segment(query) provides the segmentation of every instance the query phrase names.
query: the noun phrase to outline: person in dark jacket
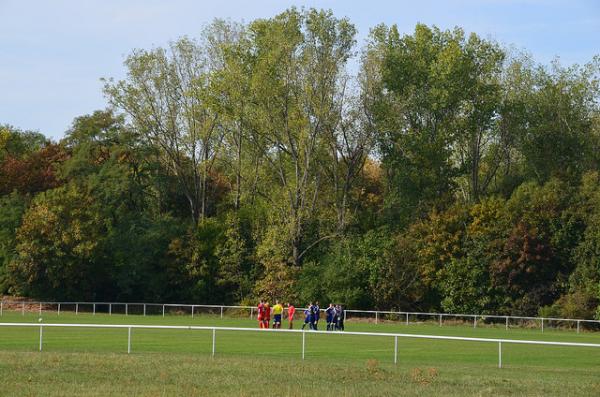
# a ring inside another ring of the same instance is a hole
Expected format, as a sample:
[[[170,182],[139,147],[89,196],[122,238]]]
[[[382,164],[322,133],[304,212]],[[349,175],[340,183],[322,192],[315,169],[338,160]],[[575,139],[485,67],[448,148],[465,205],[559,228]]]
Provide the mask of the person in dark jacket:
[[[318,329],[318,324],[320,317],[320,308],[317,300],[314,305],[312,307],[313,316],[314,318],[313,329],[316,330]]]
[[[307,324],[309,325],[309,329],[314,329],[314,321],[313,310],[313,306],[312,301],[304,311],[305,318],[302,326],[302,330],[305,330],[304,329]]]
[[[344,310],[342,306],[337,304],[336,309],[336,324],[335,328],[340,331],[344,331]]]
[[[327,309],[325,310],[326,316],[327,331],[331,331],[334,330],[335,318],[336,309],[335,308],[333,304],[334,303],[330,303]]]

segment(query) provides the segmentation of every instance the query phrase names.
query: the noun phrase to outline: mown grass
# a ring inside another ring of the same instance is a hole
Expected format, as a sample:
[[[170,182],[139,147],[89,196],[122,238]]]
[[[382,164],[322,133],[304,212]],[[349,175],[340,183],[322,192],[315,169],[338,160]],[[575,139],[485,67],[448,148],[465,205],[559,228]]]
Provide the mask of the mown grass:
[[[38,353],[39,328],[0,327],[0,395],[252,395],[451,395],[600,395],[600,349],[503,344],[503,369],[497,369],[497,344],[455,341],[440,341],[399,338],[398,365],[393,364],[394,340],[389,337],[369,337],[340,334],[324,335],[307,333],[306,338],[306,360],[301,360],[301,334],[217,331],[216,357],[211,358],[212,336],[210,331],[133,329],[131,354],[127,356],[127,329],[109,329],[44,328],[44,352]],[[600,343],[600,334],[555,330],[511,329],[507,331],[502,327],[443,326],[423,324],[348,322],[348,331],[391,332]],[[256,323],[248,318],[211,316],[154,316],[90,314],[47,313],[42,316],[44,323],[156,324],[255,327]],[[38,313],[18,313],[5,311],[0,322],[38,322]]]

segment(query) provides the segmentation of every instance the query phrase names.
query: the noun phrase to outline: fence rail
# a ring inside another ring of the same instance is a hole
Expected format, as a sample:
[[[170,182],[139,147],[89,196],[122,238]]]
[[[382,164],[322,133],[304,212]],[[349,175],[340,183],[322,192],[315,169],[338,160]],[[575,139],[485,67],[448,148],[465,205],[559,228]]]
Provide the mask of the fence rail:
[[[34,327],[39,328],[39,352],[43,351],[43,328],[68,328],[127,329],[127,353],[132,353],[132,329],[186,330],[199,330],[212,331],[212,349],[211,354],[214,358],[216,351],[216,339],[217,331],[252,332],[264,333],[268,332],[301,334],[301,359],[305,360],[306,344],[306,334],[335,335],[350,335],[372,337],[394,337],[394,348],[393,361],[396,365],[398,361],[398,338],[404,338],[459,341],[493,343],[498,343],[498,367],[502,369],[502,344],[517,344],[536,345],[555,346],[600,348],[600,344],[588,343],[562,342],[530,340],[483,338],[450,336],[392,333],[352,332],[337,332],[271,329],[240,328],[232,327],[192,326],[139,325],[92,324],[66,324],[0,323],[0,327]]]
[[[130,302],[43,302],[21,301],[0,301],[0,317],[8,306],[24,314],[37,308],[40,314],[50,311],[47,307],[55,307],[56,314],[66,311],[71,311],[78,314],[84,310],[88,313],[105,312],[111,315],[120,308],[122,314],[128,315],[133,314],[131,309],[137,309],[136,314],[146,315],[151,314],[159,314],[164,316],[175,309],[185,309],[187,313],[191,314],[192,318],[202,310],[208,310],[223,317],[226,310],[244,310],[249,312],[249,317],[254,318],[256,307],[250,306],[191,304],[181,304]],[[571,328],[575,328],[578,334],[583,325],[590,329],[600,329],[600,320],[545,317],[516,316],[485,314],[471,314],[423,312],[362,310],[344,309],[344,319],[351,318],[371,318],[377,323],[383,320],[390,319],[399,322],[403,322],[407,325],[417,322],[426,321],[437,321],[441,327],[445,320],[456,319],[468,320],[476,328],[479,321],[486,322],[493,322],[504,325],[507,330],[521,322],[528,322],[540,327],[541,331],[553,325],[567,325]]]

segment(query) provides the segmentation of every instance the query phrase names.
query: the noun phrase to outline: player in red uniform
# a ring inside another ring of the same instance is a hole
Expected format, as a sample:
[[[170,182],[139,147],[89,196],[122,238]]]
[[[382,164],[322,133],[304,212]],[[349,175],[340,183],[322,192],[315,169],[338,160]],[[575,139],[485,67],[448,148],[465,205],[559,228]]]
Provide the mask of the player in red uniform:
[[[262,328],[268,329],[270,324],[271,313],[271,309],[269,305],[268,301],[265,301],[263,307],[263,318],[262,316],[263,322],[263,326]]]
[[[259,324],[259,328],[263,329],[263,319],[264,307],[264,303],[262,299],[261,299],[257,307],[257,319]]]
[[[294,306],[289,303],[287,303],[287,309],[289,325],[289,329],[293,329],[293,323],[295,311],[296,310]]]

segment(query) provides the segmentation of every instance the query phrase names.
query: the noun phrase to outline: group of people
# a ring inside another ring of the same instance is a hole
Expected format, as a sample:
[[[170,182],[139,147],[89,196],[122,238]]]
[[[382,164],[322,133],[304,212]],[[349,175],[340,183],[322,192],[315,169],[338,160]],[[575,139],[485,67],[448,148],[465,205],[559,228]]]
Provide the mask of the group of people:
[[[305,329],[307,324],[310,330],[318,330],[318,325],[321,315],[322,310],[325,314],[327,331],[344,331],[344,308],[340,305],[335,305],[331,302],[325,311],[321,309],[318,302],[310,302],[304,312],[304,322],[301,329]],[[259,324],[259,328],[264,329],[270,328],[271,315],[273,315],[273,329],[281,329],[284,307],[277,299],[274,306],[271,308],[268,301],[260,300],[257,309],[257,319]],[[289,303],[286,303],[287,316],[288,322],[288,329],[293,329],[293,324],[296,308]]]
[[[332,331],[336,330],[340,331],[344,331],[344,311],[341,305],[335,305],[331,302],[326,310],[324,310],[326,317],[326,327],[327,331]],[[304,311],[305,319],[301,329],[304,329],[308,323],[309,329],[318,330],[318,325],[321,314],[321,309],[318,302],[310,302],[308,306]]]

